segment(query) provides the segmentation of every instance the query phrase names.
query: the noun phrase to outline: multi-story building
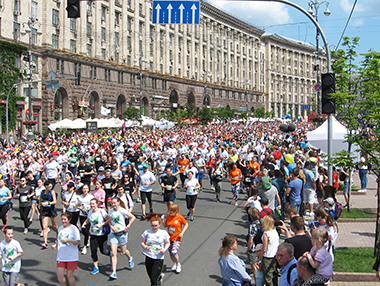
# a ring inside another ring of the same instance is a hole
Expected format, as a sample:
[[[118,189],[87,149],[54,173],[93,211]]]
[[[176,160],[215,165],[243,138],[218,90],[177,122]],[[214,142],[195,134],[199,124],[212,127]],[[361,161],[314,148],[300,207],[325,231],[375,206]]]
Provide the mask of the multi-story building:
[[[52,122],[66,118],[74,119],[78,117],[101,117],[101,106],[111,109],[113,116],[121,116],[126,107],[132,105],[139,106],[141,100],[143,112],[152,118],[161,110],[182,108],[191,103],[199,107],[229,107],[237,111],[253,111],[260,106],[265,106],[267,111],[273,111],[276,116],[282,116],[292,109],[295,115],[301,114],[300,105],[309,103],[314,94],[311,88],[316,78],[313,68],[316,63],[313,47],[274,35],[268,35],[263,31],[205,2],[201,2],[200,25],[168,25],[152,24],[153,9],[151,0],[123,0],[81,1],[81,17],[77,19],[68,19],[66,10],[67,0],[12,0],[0,2],[1,39],[28,45],[30,38],[34,64],[33,79],[47,79],[51,71],[57,72],[60,85],[58,90],[46,90],[46,82],[34,84],[32,95],[34,118],[40,123],[35,127],[39,130]],[[23,35],[28,20],[38,22],[27,35]],[[80,72],[81,76],[80,86],[76,85],[74,79],[62,80],[75,77]],[[18,90],[19,95],[28,95],[27,85]],[[27,63],[19,60],[20,69],[29,69]],[[20,120],[26,111],[19,105]],[[89,103],[84,110],[79,102]],[[43,32],[39,36],[38,29]]]

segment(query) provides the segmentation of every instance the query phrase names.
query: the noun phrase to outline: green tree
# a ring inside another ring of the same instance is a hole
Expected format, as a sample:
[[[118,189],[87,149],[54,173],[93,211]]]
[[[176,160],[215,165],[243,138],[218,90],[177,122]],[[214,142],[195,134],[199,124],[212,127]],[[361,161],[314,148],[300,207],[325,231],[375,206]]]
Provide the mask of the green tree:
[[[263,107],[260,107],[256,108],[255,112],[255,116],[258,118],[265,118],[266,114],[265,112],[265,108]]]
[[[21,58],[22,52],[27,50],[26,47],[21,45],[4,41],[0,41],[0,48],[1,52],[0,63],[0,100],[6,100],[7,96],[13,85],[21,79],[20,70],[16,65],[16,58]],[[16,125],[16,101],[23,101],[26,99],[23,97],[16,96],[16,91],[14,90],[10,93],[8,106],[12,110],[11,119],[9,122],[9,130],[13,130]],[[5,116],[6,112],[6,104],[0,104],[0,114]],[[3,127],[3,131],[5,131],[5,127]]]
[[[352,49],[351,53],[353,58],[348,58],[345,66],[341,57],[338,69],[335,65],[336,76],[338,83],[342,88],[338,87],[338,91],[334,96],[336,100],[337,108],[339,115],[339,119],[343,122],[350,132],[347,136],[347,142],[354,144],[358,147],[358,151],[368,156],[366,165],[371,165],[373,172],[379,180],[380,170],[380,135],[379,131],[380,113],[380,53],[375,51],[370,51],[362,55],[364,58],[359,67],[352,66],[352,60],[356,56]],[[380,207],[380,186],[378,181],[377,188],[377,211],[376,230],[375,253],[379,252],[380,245],[379,241],[380,227],[379,229]],[[355,163],[350,152],[337,154],[343,156],[330,160],[337,164],[352,167]],[[353,41],[346,45],[347,49],[354,48],[357,42]],[[357,79],[353,80],[353,74],[357,74]],[[369,132],[366,131],[367,127],[372,127]],[[350,71],[342,77],[340,73],[345,73]]]
[[[215,112],[207,107],[205,105],[203,108],[198,111],[197,116],[199,119],[201,124],[206,125],[211,122],[212,122],[215,117]]]
[[[136,120],[140,119],[141,115],[140,114],[139,109],[133,106],[131,106],[127,108],[126,109],[123,114],[124,114],[125,117],[130,120]]]
[[[187,110],[187,118],[188,118],[192,119],[196,117],[198,110],[198,109],[194,104],[190,103],[191,104],[188,104],[186,108]]]
[[[215,116],[221,120],[225,120],[234,118],[235,114],[235,111],[230,109],[231,108],[223,107],[219,107],[215,109],[214,110]]]
[[[248,115],[248,113],[244,111],[245,112],[240,113],[239,116],[240,119],[245,119],[243,120],[247,119]]]
[[[157,120],[163,119],[162,118],[170,121],[172,116],[172,111],[168,109],[165,109],[161,110],[159,114],[156,117]]]

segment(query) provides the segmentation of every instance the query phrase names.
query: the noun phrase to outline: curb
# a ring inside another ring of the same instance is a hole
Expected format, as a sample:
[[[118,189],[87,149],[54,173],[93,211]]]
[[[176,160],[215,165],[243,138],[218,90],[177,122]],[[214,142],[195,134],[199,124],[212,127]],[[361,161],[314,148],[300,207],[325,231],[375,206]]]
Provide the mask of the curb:
[[[332,281],[349,282],[379,282],[379,279],[376,278],[376,274],[374,273],[352,273],[338,272],[334,272],[333,275]]]
[[[376,218],[355,218],[357,219],[353,218],[339,218],[338,221],[338,223],[350,223],[355,222],[353,223],[357,222],[356,223],[362,222],[366,223],[364,222],[376,222]]]

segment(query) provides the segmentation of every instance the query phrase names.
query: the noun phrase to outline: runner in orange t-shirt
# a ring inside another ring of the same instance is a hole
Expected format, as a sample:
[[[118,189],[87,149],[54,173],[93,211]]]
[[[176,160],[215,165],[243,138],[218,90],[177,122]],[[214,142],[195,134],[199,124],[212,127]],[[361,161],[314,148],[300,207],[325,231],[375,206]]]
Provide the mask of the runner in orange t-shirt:
[[[180,247],[183,236],[186,231],[188,227],[188,224],[186,220],[182,215],[178,213],[179,209],[178,205],[174,204],[169,205],[169,214],[164,221],[165,216],[164,213],[161,217],[164,227],[167,227],[168,232],[170,236],[170,248],[169,246],[170,257],[174,264],[171,271],[175,271],[177,274],[181,272],[181,265],[179,259],[178,251]]]
[[[229,173],[229,177],[231,181],[231,185],[233,196],[233,200],[235,200],[235,206],[238,206],[238,198],[240,190],[241,184],[242,173],[240,169],[238,169],[236,163],[233,163],[232,167]],[[231,203],[233,202],[232,200]]]
[[[249,165],[252,169],[253,167],[254,172],[253,176],[254,182],[254,186],[258,185],[257,184],[259,171],[260,171],[260,166],[257,161],[257,158],[256,157],[252,157],[252,159],[249,163]]]
[[[178,159],[177,164],[179,168],[180,176],[180,178],[183,188],[184,182],[187,178],[185,174],[184,176],[184,173],[189,164],[189,161],[184,152],[183,154],[182,152],[181,156],[182,157]]]

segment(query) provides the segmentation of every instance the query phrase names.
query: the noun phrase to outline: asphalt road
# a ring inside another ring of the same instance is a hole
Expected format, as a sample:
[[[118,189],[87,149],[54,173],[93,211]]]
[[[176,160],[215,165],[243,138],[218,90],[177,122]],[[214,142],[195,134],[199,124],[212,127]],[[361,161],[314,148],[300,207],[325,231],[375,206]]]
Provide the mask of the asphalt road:
[[[165,277],[162,285],[221,285],[222,280],[218,263],[218,251],[221,245],[221,239],[228,234],[234,234],[238,237],[239,245],[238,249],[235,253],[245,261],[247,257],[245,237],[247,233],[247,217],[242,207],[247,196],[242,193],[238,207],[228,203],[231,197],[229,181],[224,183],[220,204],[214,201],[214,194],[209,187],[209,182],[204,180],[205,189],[198,197],[195,209],[194,222],[189,222],[189,229],[185,234],[179,251],[180,261],[182,265],[182,271],[179,275],[171,271],[172,263],[168,253],[165,254],[164,271]],[[89,274],[93,266],[90,251],[85,255],[80,255],[78,270],[75,271],[76,285],[150,285],[144,264],[145,256],[141,253],[142,249],[140,245],[142,233],[150,227],[149,223],[140,219],[141,213],[141,203],[135,203],[134,213],[138,218],[130,229],[127,247],[134,258],[135,266],[132,271],[128,267],[128,258],[118,255],[117,280],[109,280],[108,276],[112,273],[109,261],[109,257],[99,254],[100,273],[93,275]],[[8,213],[8,224],[15,228],[14,238],[20,242],[24,250],[20,275],[20,282],[30,285],[48,286],[59,285],[56,276],[56,252],[50,248],[55,239],[55,234],[52,230],[49,235],[49,249],[45,250],[41,248],[42,239],[39,235],[40,230],[38,221],[34,221],[28,234],[22,235],[23,225],[19,217],[17,200],[14,204],[14,210]],[[159,192],[158,183],[153,188],[154,211],[160,213],[166,212],[166,206]],[[184,191],[177,191],[177,203],[183,216],[187,214]],[[59,199],[58,205],[59,215],[61,212],[61,203]],[[56,185],[57,192],[60,186]],[[58,225],[61,225],[59,216]]]

